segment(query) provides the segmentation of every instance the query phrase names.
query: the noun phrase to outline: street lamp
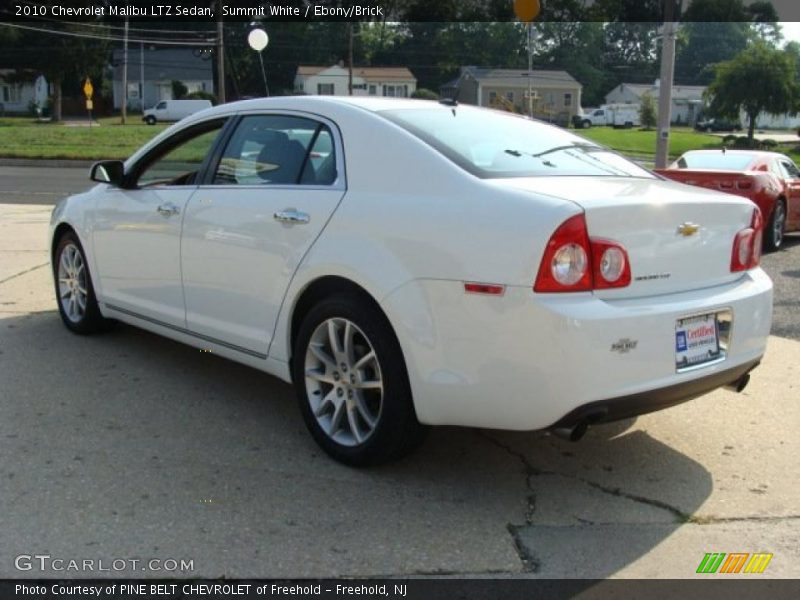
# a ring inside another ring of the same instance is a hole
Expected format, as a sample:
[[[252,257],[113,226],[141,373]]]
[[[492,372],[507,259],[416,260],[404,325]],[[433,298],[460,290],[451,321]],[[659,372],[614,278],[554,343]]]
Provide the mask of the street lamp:
[[[269,95],[269,90],[263,61],[262,52],[267,46],[269,42],[269,36],[262,28],[256,28],[251,31],[248,36],[248,43],[250,47],[258,53],[259,60],[267,98]]]

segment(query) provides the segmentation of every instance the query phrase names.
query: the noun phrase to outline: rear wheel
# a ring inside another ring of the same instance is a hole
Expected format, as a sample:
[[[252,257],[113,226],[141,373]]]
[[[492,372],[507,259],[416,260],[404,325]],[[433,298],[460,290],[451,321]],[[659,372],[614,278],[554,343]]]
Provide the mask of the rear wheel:
[[[107,329],[111,322],[101,315],[95,295],[84,251],[75,233],[70,231],[60,238],[54,256],[54,277],[56,297],[61,318],[67,328],[78,334],[88,334]]]
[[[784,235],[786,220],[786,211],[784,199],[778,199],[772,212],[771,217],[765,231],[764,240],[764,244],[767,251],[776,251],[781,247]]]
[[[354,295],[341,295],[324,300],[312,309],[302,323],[295,344],[292,368],[301,411],[308,429],[318,444],[333,458],[348,465],[363,466],[388,462],[408,453],[421,443],[426,429],[416,419],[403,356],[395,335],[385,317],[375,306]]]

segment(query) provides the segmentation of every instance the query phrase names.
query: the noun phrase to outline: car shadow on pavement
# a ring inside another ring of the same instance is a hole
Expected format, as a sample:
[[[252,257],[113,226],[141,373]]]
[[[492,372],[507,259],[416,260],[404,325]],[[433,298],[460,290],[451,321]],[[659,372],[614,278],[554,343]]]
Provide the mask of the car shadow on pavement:
[[[455,428],[434,428],[418,452],[395,464],[360,471],[337,464],[320,451],[306,431],[291,386],[251,369],[126,325],[92,338],[70,334],[53,311],[0,319],[0,378],[4,382],[0,413],[0,505],[9,507],[0,518],[5,543],[0,551],[0,577],[32,576],[14,571],[10,556],[44,550],[55,556],[167,556],[193,559],[194,570],[184,573],[199,577],[299,577],[443,574],[510,574],[549,577],[608,577],[646,554],[688,520],[712,492],[709,471],[630,421],[593,428],[579,444],[566,442],[544,433],[515,433]]]

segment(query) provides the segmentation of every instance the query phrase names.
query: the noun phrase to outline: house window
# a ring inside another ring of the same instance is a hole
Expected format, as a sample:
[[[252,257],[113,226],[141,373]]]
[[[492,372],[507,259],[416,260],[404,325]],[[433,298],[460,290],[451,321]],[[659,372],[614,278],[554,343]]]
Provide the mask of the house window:
[[[489,94],[489,101],[490,105],[494,104],[496,101],[497,96],[497,92],[495,91],[490,91]]]
[[[390,97],[408,97],[407,85],[383,85],[383,95]]]
[[[564,96],[564,107],[571,107],[572,105],[572,94],[570,93],[565,93]]]
[[[377,94],[377,90],[376,85],[369,85],[369,95],[375,95]]]
[[[505,96],[508,101],[513,102],[514,100],[514,93],[513,91],[509,91],[505,93]]]
[[[334,95],[334,83],[317,83],[317,95]]]
[[[19,103],[19,86],[15,84],[8,84],[0,86],[0,101],[7,103]]]
[[[352,88],[355,90],[366,90],[367,88],[366,84],[353,84]]]

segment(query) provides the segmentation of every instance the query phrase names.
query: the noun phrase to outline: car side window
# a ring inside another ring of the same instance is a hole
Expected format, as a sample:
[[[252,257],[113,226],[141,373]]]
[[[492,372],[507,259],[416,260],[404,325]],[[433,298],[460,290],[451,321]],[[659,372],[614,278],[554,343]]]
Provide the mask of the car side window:
[[[251,115],[242,118],[226,147],[216,170],[213,183],[219,185],[331,185],[337,177],[335,147],[329,126],[313,120],[301,117],[274,115]]]
[[[155,108],[160,110],[161,109],[165,109],[167,105],[165,101],[162,101],[157,104]]]
[[[189,185],[194,184],[201,166],[211,150],[224,124],[224,121],[216,121],[202,125],[183,134],[179,133],[172,141],[160,146],[152,156],[145,158],[145,164],[137,169],[139,173],[134,184],[138,187],[145,187],[161,185]]]
[[[796,179],[800,178],[800,171],[794,163],[790,161],[786,160],[781,160],[780,163],[782,169],[785,173],[784,177],[791,179]]]

